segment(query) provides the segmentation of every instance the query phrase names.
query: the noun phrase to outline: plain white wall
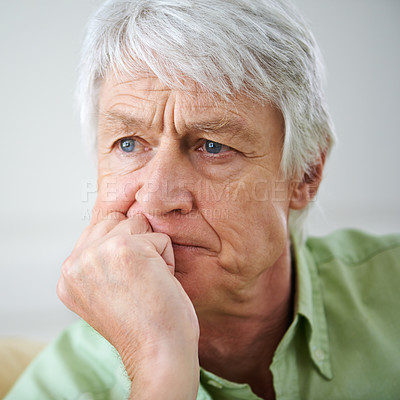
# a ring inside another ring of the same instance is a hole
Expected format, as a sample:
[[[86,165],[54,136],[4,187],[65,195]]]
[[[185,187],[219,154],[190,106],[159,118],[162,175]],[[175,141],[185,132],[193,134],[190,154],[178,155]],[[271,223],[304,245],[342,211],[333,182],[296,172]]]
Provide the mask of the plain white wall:
[[[318,197],[323,213],[315,212],[311,219],[310,232],[317,234],[324,234],[339,227],[356,227],[378,233],[400,231],[400,182],[399,178],[400,166],[398,151],[400,144],[400,130],[398,120],[400,105],[400,0],[295,0],[295,3],[307,18],[321,48],[327,67],[327,95],[329,107],[334,121],[339,142],[333,151],[325,172],[325,178]]]
[[[76,318],[57,299],[55,291],[61,263],[68,255],[87,221],[94,194],[85,195],[95,186],[95,169],[82,149],[77,114],[74,110],[73,95],[80,47],[88,17],[101,2],[84,0],[15,0],[0,2],[0,88],[1,139],[0,156],[1,163],[0,290],[0,336],[15,335],[47,340]],[[307,17],[321,48],[328,68],[328,99],[339,139],[326,168],[325,178],[318,199],[324,213],[314,213],[309,227],[312,233],[323,234],[340,227],[357,227],[379,233],[400,231],[400,214],[398,207],[400,198],[398,153],[400,146],[398,119],[400,107],[400,45],[400,2],[396,0],[298,0],[294,1]]]

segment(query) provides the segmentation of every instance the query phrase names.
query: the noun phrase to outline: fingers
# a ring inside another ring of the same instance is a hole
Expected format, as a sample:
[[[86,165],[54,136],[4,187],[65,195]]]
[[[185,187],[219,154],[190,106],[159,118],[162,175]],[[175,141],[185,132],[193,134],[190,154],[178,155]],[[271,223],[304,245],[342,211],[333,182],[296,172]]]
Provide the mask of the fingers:
[[[80,253],[84,247],[88,247],[94,245],[99,246],[115,236],[128,236],[132,237],[132,247],[137,249],[140,254],[140,247],[147,243],[154,250],[154,254],[160,255],[173,275],[175,268],[175,260],[171,240],[166,234],[158,233],[154,233],[150,224],[146,217],[142,214],[136,214],[127,218],[125,214],[117,211],[113,211],[106,214],[100,220],[98,212],[96,218],[93,218],[90,224],[85,230],[76,244],[75,249]]]
[[[95,241],[105,236],[122,221],[127,218],[125,215],[119,212],[113,212],[108,214],[102,219],[104,220],[99,220],[99,222],[95,224],[93,218],[90,224],[83,232],[75,246],[75,248],[80,248],[83,244],[88,245],[92,244]]]
[[[92,211],[92,217],[90,223],[90,225],[96,225],[101,222],[103,221],[110,220],[121,220],[126,219],[126,214],[120,211],[116,210],[108,209],[110,210],[98,208],[95,205]]]
[[[138,247],[139,251],[141,246],[143,246],[143,242],[147,242],[154,250],[158,254],[162,257],[164,261],[167,265],[171,273],[174,274],[175,268],[175,259],[171,240],[169,236],[165,234],[159,233],[146,233],[148,234],[136,235],[135,237],[133,246]]]
[[[174,277],[175,267],[175,262],[171,239],[166,234],[158,233],[145,233],[132,235],[124,234],[114,235],[105,240],[101,240],[69,257],[63,263],[61,276],[57,286],[57,294],[67,307],[76,312],[83,306],[79,293],[82,287],[87,291],[86,285],[93,281],[96,287],[109,279],[115,283],[125,275],[129,282],[128,276],[140,276],[139,270],[146,271],[151,266],[163,269],[167,267],[170,274]],[[118,287],[127,282],[124,277]]]
[[[142,214],[136,214],[120,222],[111,230],[107,234],[104,239],[106,240],[112,237],[120,235],[128,235],[132,236],[132,246],[136,247],[139,246],[138,252],[140,250],[140,246],[146,242],[152,245],[154,249],[164,260],[171,272],[174,273],[175,267],[175,260],[171,240],[168,235],[160,233],[153,233],[152,228],[146,217]]]
[[[75,248],[80,248],[83,244],[88,245],[102,238],[106,238],[120,234],[139,234],[152,232],[151,225],[143,214],[137,214],[127,218],[125,214],[115,211],[114,211],[104,215],[102,219],[95,218],[91,221],[90,225],[86,228],[76,244]]]
[[[107,237],[114,236],[120,234],[127,234],[131,235],[144,234],[153,232],[152,228],[149,222],[146,217],[142,214],[136,214],[132,216],[121,221],[113,227],[113,229],[109,231]]]

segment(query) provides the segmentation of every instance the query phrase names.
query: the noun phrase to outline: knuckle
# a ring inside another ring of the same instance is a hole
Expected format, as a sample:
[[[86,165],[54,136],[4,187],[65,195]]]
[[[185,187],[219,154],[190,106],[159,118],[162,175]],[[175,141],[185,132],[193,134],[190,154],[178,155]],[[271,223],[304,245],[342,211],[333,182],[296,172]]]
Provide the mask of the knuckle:
[[[65,290],[63,278],[61,277],[58,282],[57,285],[56,289],[56,293],[59,299],[64,302],[64,301],[66,297],[66,292]]]
[[[128,237],[125,235],[116,235],[109,238],[106,242],[107,250],[112,251],[118,251],[123,248],[128,247],[129,243]]]
[[[144,239],[140,245],[141,253],[145,256],[149,257],[150,256],[155,254],[153,253],[156,253],[154,244],[153,244],[151,240],[147,239]]]
[[[66,281],[72,282],[80,279],[85,272],[89,267],[93,267],[98,261],[98,252],[96,248],[90,246],[78,252],[73,252],[63,263],[61,269],[61,277]]]
[[[126,258],[130,256],[132,251],[131,248],[131,242],[129,237],[125,235],[116,235],[107,240],[105,244],[105,249],[107,253],[119,258]]]
[[[71,255],[67,257],[65,261],[63,263],[61,269],[62,277],[67,277],[72,275],[74,267],[75,261],[75,256],[74,258],[72,254]]]
[[[89,246],[82,251],[79,257],[79,263],[81,268],[84,269],[85,267],[89,267],[94,265],[97,263],[98,259],[98,253],[97,248],[90,246]]]

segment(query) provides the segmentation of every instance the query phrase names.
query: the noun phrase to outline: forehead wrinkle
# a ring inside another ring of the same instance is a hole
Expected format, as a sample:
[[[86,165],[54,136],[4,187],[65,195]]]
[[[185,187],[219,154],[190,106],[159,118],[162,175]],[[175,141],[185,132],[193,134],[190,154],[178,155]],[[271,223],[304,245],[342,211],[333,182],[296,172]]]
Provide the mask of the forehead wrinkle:
[[[136,100],[153,103],[159,105],[164,103],[162,102],[157,103],[156,99],[152,99],[148,97],[141,97],[141,96],[130,93],[120,93],[115,96],[117,98],[121,97],[126,98],[124,97],[130,98]],[[121,105],[121,103],[117,103],[112,105],[111,110],[117,104],[120,105]]]
[[[142,87],[135,82],[141,82],[139,81],[144,80],[153,79],[151,78],[142,78],[144,79],[133,80],[129,80],[121,82],[117,81],[112,83],[111,88],[116,88],[120,86],[128,86],[132,88],[133,90],[141,92],[153,92],[157,93],[162,92],[169,92],[174,90],[167,86],[164,86],[160,88],[150,87]],[[154,78],[155,81],[157,81],[157,78]],[[106,84],[106,82],[103,83]]]
[[[128,114],[124,112],[120,112],[115,110],[109,110],[101,113],[101,117],[103,117],[99,119],[99,127],[104,129],[99,129],[99,135],[105,134],[113,136],[115,135],[119,136],[121,132],[121,127],[123,131],[144,131],[149,129],[151,125],[147,119]]]
[[[101,113],[102,117],[103,116],[105,121],[110,123],[114,123],[116,122],[121,123],[130,127],[134,127],[137,128],[142,127],[147,124],[146,123],[145,119],[139,117],[139,118],[133,116],[125,113],[111,110],[109,110]]]
[[[202,121],[194,121],[187,124],[187,129],[197,131],[209,133],[214,134],[227,134],[232,137],[237,137],[248,140],[253,143],[256,143],[256,132],[248,126],[245,120],[239,117],[229,118],[225,113],[225,116],[220,118],[212,119],[205,119]]]
[[[175,134],[180,132],[179,136],[187,134],[194,131],[227,136],[255,143],[260,135],[252,126],[250,122],[240,112],[241,101],[218,101],[211,96],[201,96],[193,97],[193,93],[199,95],[199,89],[191,90],[177,91],[165,86],[160,87],[149,85],[144,87],[131,80],[124,80],[124,82],[110,82],[112,87],[121,86],[132,86],[132,90],[121,93],[115,93],[117,98],[126,98],[126,102],[114,103],[103,115],[106,123],[112,125],[117,123],[131,129],[151,129],[160,115],[161,119],[157,125],[158,130],[164,131],[165,118],[168,113],[175,126]],[[180,109],[179,113],[183,118],[183,125],[177,126],[176,98],[172,109],[166,114],[157,108],[167,105],[170,96],[161,98],[155,93],[167,93],[180,95]],[[143,110],[139,107],[140,103],[149,103],[153,105],[152,109],[146,107],[146,118],[143,118]],[[124,111],[127,107],[135,110],[132,114],[128,111]],[[154,99],[150,94],[155,92]],[[122,108],[119,110],[112,110],[115,108]]]

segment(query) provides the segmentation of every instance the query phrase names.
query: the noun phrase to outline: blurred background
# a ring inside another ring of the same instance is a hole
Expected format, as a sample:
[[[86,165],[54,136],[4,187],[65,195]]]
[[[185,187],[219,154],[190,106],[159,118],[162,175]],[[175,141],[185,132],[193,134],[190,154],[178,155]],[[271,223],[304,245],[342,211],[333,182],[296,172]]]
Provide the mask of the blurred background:
[[[102,1],[91,0],[0,0],[0,114],[1,137],[0,156],[1,200],[0,214],[0,336],[25,337],[42,341],[49,341],[77,317],[60,303],[55,292],[61,264],[71,251],[83,228],[87,225],[95,195],[96,169],[82,146],[77,112],[74,105],[74,92],[80,48],[88,18]],[[399,166],[400,132],[398,118],[400,111],[400,2],[396,0],[294,0],[308,20],[320,46],[327,66],[327,96],[339,141],[327,164],[324,180],[318,198],[318,204],[310,218],[309,230],[312,235],[321,235],[342,227],[354,227],[376,233],[400,232],[400,204]]]

